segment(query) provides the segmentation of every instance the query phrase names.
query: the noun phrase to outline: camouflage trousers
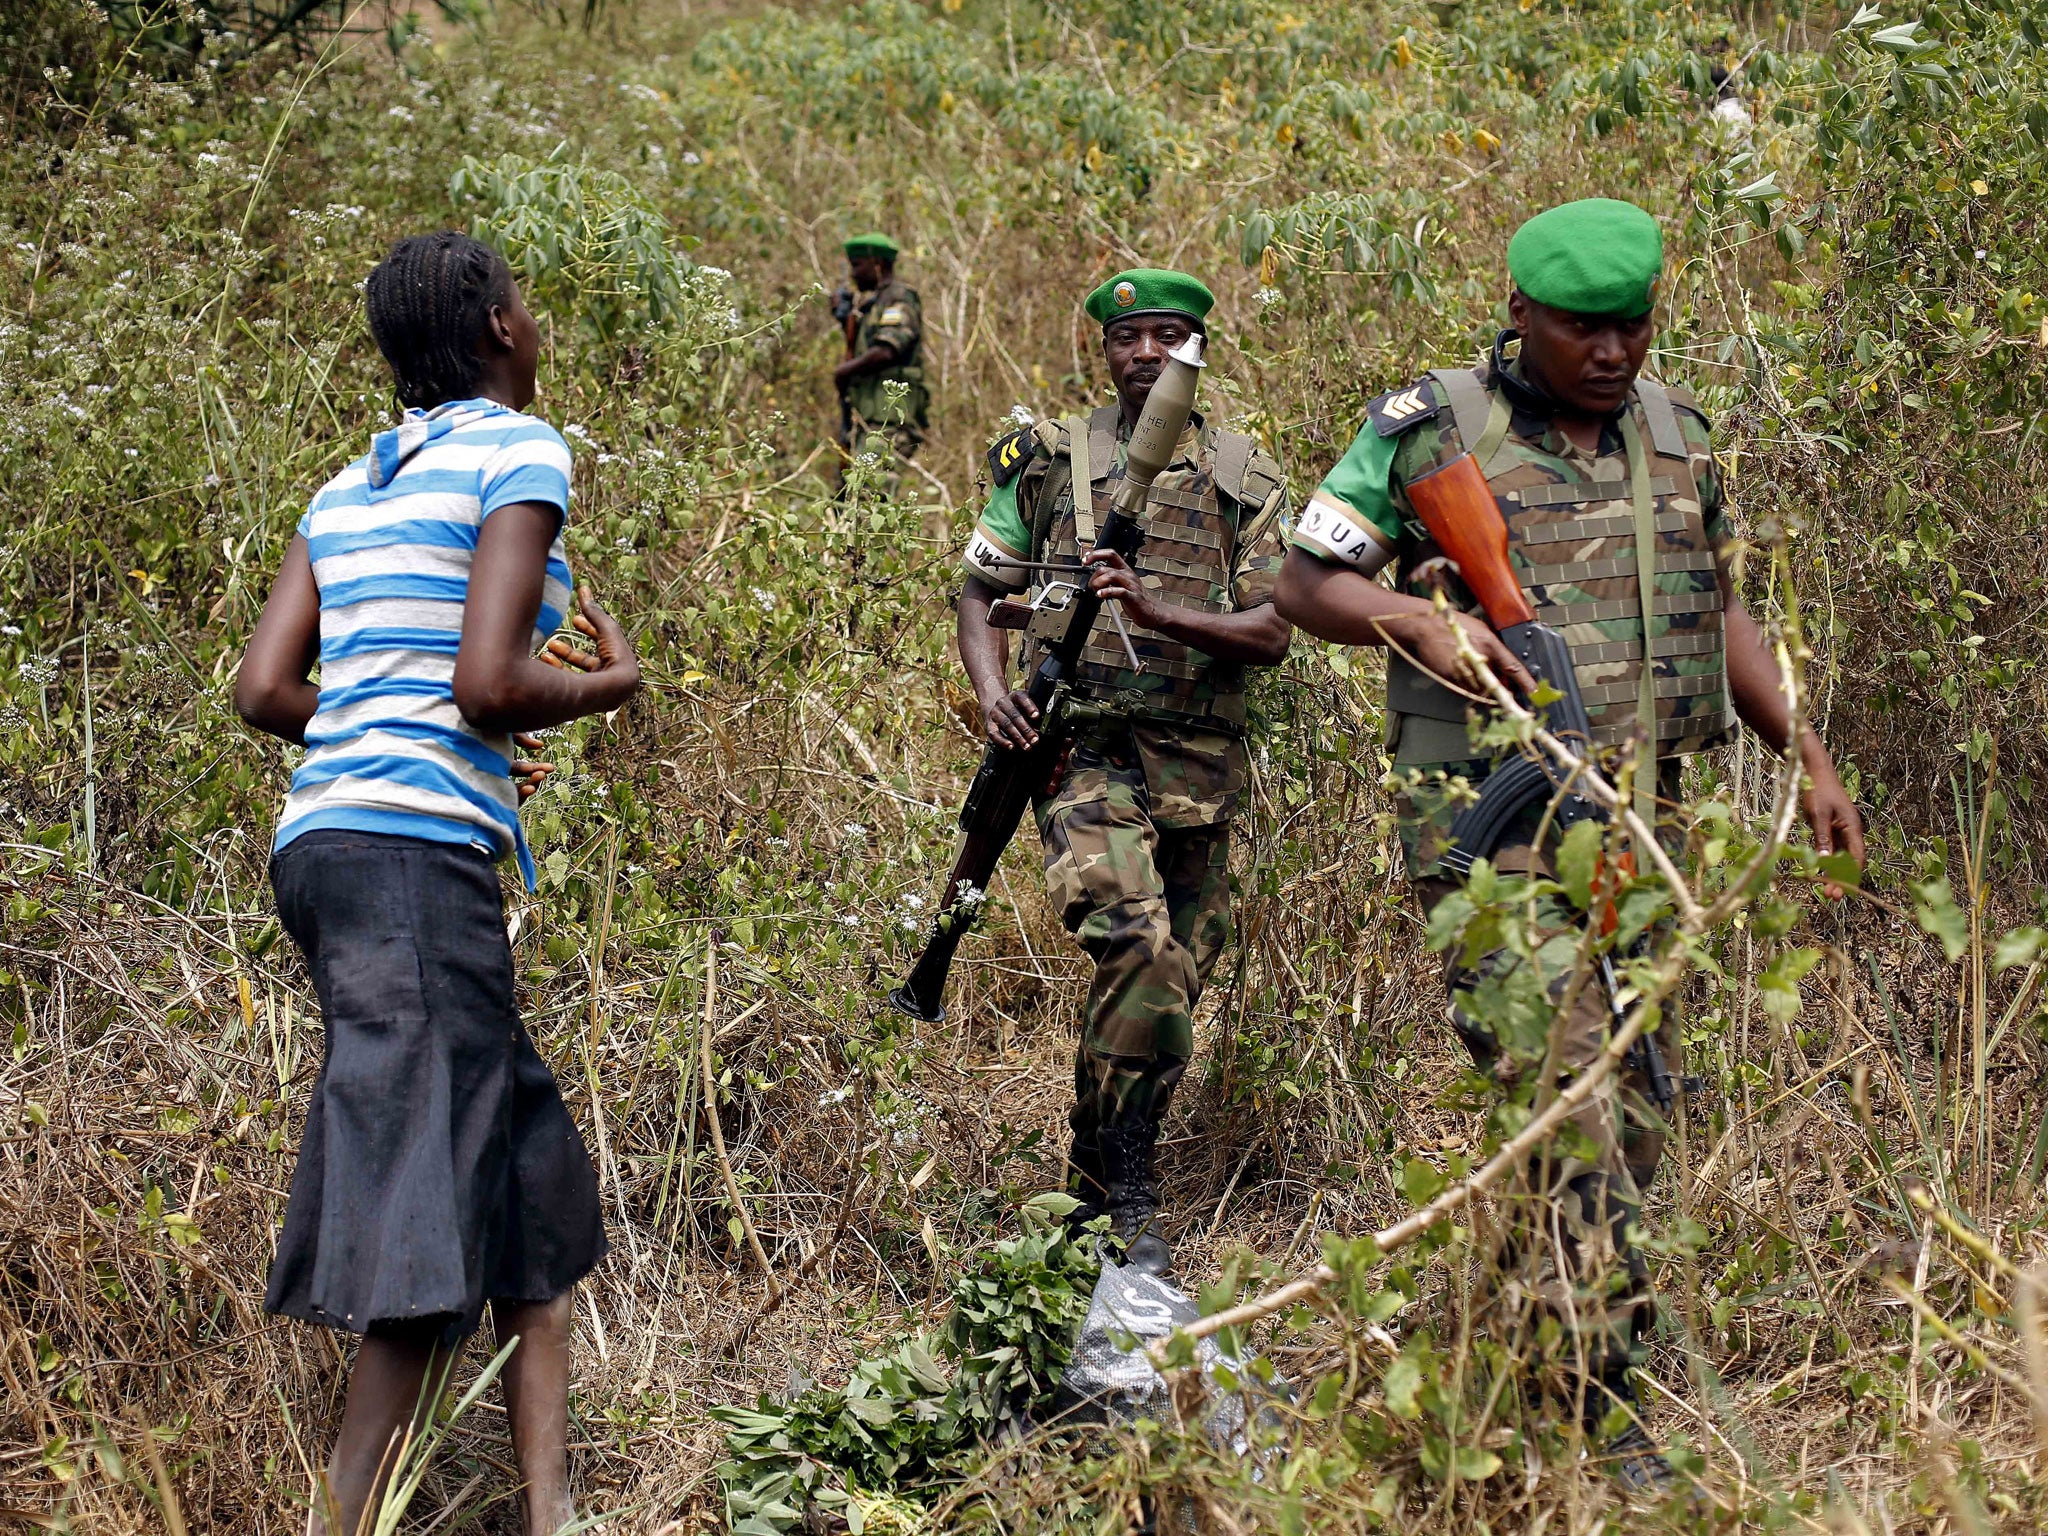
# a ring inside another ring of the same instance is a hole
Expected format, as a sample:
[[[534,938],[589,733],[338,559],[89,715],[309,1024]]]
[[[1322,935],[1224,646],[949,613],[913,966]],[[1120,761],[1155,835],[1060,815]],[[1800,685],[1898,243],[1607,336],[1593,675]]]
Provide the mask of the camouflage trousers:
[[[1647,1076],[1632,1066],[1607,1079],[1502,1195],[1508,1230],[1492,1300],[1504,1332],[1525,1340],[1556,1335],[1574,1373],[1597,1376],[1624,1363],[1655,1316],[1648,1264],[1628,1234],[1664,1155],[1668,1129],[1652,1103]],[[1562,899],[1550,896],[1537,902],[1533,955],[1526,960],[1505,948],[1484,954],[1470,969],[1451,961],[1444,972],[1452,1022],[1480,1069],[1508,1088],[1539,1069],[1554,1036],[1560,1088],[1602,1053],[1613,1025],[1607,996],[1597,976],[1583,986],[1540,1041],[1503,1042],[1460,1004],[1477,989],[1526,987],[1531,979],[1515,974],[1526,964],[1553,1005],[1563,1003],[1576,966],[1585,916]],[[1426,777],[1396,795],[1398,818],[1415,896],[1425,918],[1457,884],[1429,871],[1460,800],[1436,778]],[[1525,842],[1502,847],[1494,864],[1506,872],[1546,872],[1541,858]],[[1667,1007],[1657,1038],[1670,1072],[1680,1074],[1682,1039],[1675,1009]],[[1486,764],[1467,765],[1474,783],[1484,777]]]
[[[1127,742],[1108,749],[1079,746],[1057,791],[1037,804],[1049,901],[1095,963],[1076,1064],[1076,1130],[1084,1134],[1126,1110],[1161,1112],[1193,1050],[1193,1015],[1201,990],[1229,937],[1229,823],[1162,829],[1153,821],[1145,775],[1134,748]]]
[[[923,442],[924,432],[916,422],[906,420],[871,422],[857,410],[852,410],[844,421],[835,439],[844,457],[848,459],[872,446],[878,449],[885,444],[900,458],[911,458]]]

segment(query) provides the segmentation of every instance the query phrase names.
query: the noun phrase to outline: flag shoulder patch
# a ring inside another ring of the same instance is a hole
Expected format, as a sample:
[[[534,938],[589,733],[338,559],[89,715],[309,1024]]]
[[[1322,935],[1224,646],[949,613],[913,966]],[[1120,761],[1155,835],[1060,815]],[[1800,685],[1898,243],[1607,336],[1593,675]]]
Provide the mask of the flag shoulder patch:
[[[1377,433],[1383,438],[1396,436],[1435,415],[1442,404],[1438,392],[1430,380],[1425,379],[1405,388],[1390,392],[1369,402],[1367,409],[1368,417]]]
[[[999,438],[988,449],[987,457],[993,484],[998,487],[1008,484],[1022,469],[1032,456],[1034,435],[1032,427],[1020,427]]]

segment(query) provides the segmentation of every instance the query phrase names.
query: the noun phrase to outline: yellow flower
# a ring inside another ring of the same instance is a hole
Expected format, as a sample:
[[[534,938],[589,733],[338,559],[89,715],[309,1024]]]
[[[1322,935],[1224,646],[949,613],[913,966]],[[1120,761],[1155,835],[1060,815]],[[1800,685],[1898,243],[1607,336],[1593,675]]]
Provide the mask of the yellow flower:
[[[1283,123],[1277,131],[1276,136],[1277,142],[1284,146],[1294,144],[1296,137],[1296,133],[1292,123]]]
[[[962,9],[963,0],[941,0],[942,9],[948,13],[956,13]]]
[[[1413,63],[1414,59],[1413,51],[1406,37],[1402,36],[1396,39],[1393,52],[1396,62],[1402,67],[1407,67]]]
[[[1086,150],[1084,158],[1087,169],[1091,172],[1098,172],[1103,168],[1104,158],[1098,144],[1091,142]]]
[[[1482,127],[1475,131],[1473,143],[1482,153],[1491,154],[1500,149],[1502,141],[1490,131]]]
[[[949,90],[943,90],[939,99],[938,106],[941,112],[950,113],[954,110],[957,103],[954,94]]]
[[[1440,137],[1440,143],[1447,152],[1454,155],[1462,151],[1464,144],[1461,136],[1455,130],[1446,130]]]
[[[1981,197],[1987,195],[1990,189],[1985,180],[1978,178],[1971,181],[1969,185],[1972,194]]]

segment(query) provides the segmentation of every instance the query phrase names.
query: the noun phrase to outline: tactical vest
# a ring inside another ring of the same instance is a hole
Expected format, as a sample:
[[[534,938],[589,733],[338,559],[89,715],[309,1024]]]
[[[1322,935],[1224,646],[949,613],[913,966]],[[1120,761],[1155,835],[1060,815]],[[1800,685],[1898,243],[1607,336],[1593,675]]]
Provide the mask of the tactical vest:
[[[1625,452],[1600,456],[1585,480],[1566,480],[1550,456],[1537,457],[1511,431],[1508,401],[1472,371],[1439,369],[1429,375],[1446,392],[1456,437],[1446,434],[1442,463],[1470,444],[1510,530],[1513,564],[1539,620],[1559,630],[1568,644],[1595,741],[1606,746],[1627,741],[1642,723],[1661,757],[1693,753],[1717,743],[1733,724],[1723,642],[1723,608],[1699,490],[1669,390],[1641,377],[1621,423]],[[1402,717],[1397,762],[1463,759],[1472,754],[1464,729],[1469,703],[1392,652],[1388,662],[1389,711]],[[1401,566],[1404,587],[1440,550],[1425,535]],[[1654,667],[1644,688],[1644,635]]]
[[[1157,475],[1145,516],[1145,540],[1133,565],[1155,597],[1174,606],[1211,614],[1232,611],[1231,581],[1243,508],[1260,509],[1282,483],[1274,466],[1256,455],[1252,438],[1202,426],[1200,463],[1177,462]],[[1075,686],[1082,696],[1114,707],[1139,722],[1180,725],[1241,736],[1245,723],[1244,669],[1127,621],[1133,647],[1145,666],[1135,674],[1105,608],[1083,651]],[[1118,452],[1119,410],[1109,405],[1086,417],[1040,422],[1035,434],[1051,460],[1033,500],[1033,558],[1067,563],[1091,549],[1125,469]],[[1084,480],[1090,492],[1077,509],[1074,485]],[[1023,656],[1027,673],[1037,660],[1035,643]]]
[[[855,377],[846,389],[849,403],[870,425],[908,424],[922,429],[928,425],[928,395],[922,363],[922,328],[908,351],[880,370]],[[880,314],[888,309],[892,295],[900,286],[894,279],[873,295],[865,308],[859,311],[850,356],[858,356],[871,349]],[[892,406],[885,385],[899,381],[908,387],[900,403]]]

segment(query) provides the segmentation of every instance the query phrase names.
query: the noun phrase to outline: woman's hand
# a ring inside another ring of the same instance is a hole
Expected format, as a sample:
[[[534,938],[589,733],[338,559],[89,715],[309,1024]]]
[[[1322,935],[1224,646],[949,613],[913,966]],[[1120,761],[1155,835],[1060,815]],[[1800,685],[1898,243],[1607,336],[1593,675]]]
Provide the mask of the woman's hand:
[[[595,653],[581,649],[563,635],[552,638],[540,654],[540,659],[559,668],[574,669],[611,684],[605,694],[611,701],[601,706],[605,711],[615,708],[640,687],[641,677],[638,661],[630,640],[616,620],[598,603],[587,585],[577,590],[578,612],[571,620],[571,628],[594,642]]]
[[[534,759],[521,758],[511,761],[510,776],[517,784],[518,798],[521,804],[538,791],[547,776],[556,770],[554,764]],[[526,752],[539,752],[545,749],[542,741],[534,733],[513,733],[512,740],[515,746]]]

